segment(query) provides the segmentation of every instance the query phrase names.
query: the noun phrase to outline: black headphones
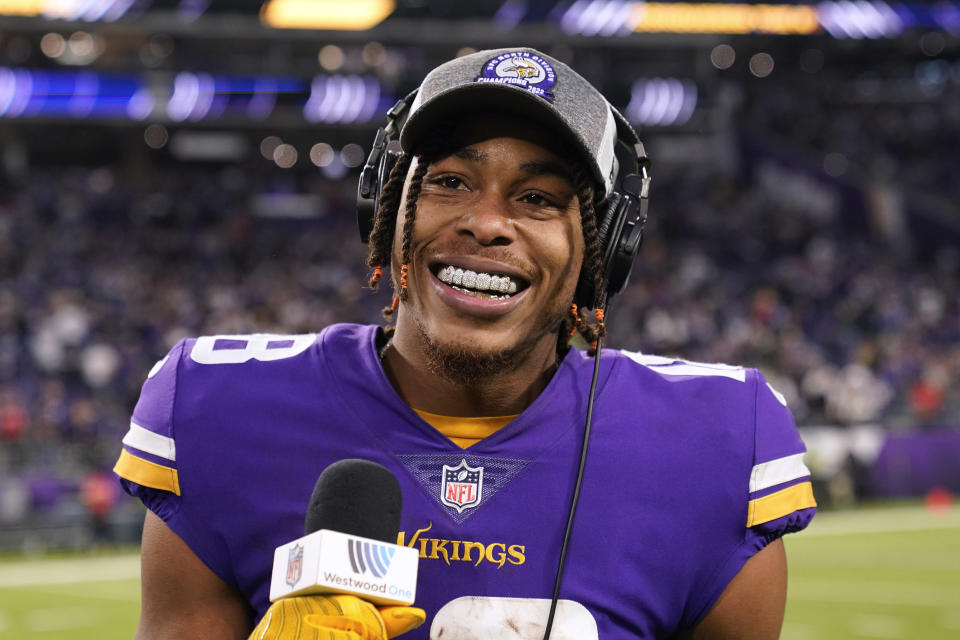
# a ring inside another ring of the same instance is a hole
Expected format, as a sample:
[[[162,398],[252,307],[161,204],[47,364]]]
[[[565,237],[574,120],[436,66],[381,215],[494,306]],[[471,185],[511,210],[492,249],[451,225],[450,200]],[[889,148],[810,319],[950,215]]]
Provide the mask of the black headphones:
[[[622,292],[628,281],[634,260],[640,249],[647,215],[649,188],[651,178],[648,171],[650,164],[643,144],[623,117],[613,109],[617,124],[618,138],[615,149],[619,170],[613,181],[613,188],[597,211],[598,230],[602,251],[607,298]],[[378,129],[372,148],[362,171],[358,186],[357,219],[361,240],[366,243],[373,228],[380,192],[399,156],[399,152],[388,148],[389,143],[397,139],[408,111],[416,95],[416,90],[397,102],[387,113],[387,124]],[[582,273],[574,297],[579,307],[592,308],[595,296],[592,278],[586,278]]]

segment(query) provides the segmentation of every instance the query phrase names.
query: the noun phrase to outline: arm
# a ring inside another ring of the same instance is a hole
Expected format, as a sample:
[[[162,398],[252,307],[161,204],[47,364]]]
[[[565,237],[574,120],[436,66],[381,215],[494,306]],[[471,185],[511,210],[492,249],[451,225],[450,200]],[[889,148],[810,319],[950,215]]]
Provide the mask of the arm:
[[[776,640],[780,634],[786,601],[787,575],[786,557],[782,540],[777,539],[750,558],[725,589],[713,607],[688,637],[694,640]]]
[[[172,530],[155,514],[148,511],[145,519],[142,539],[141,572],[142,608],[135,640],[178,640],[182,638],[203,638],[207,640],[229,640],[246,638],[252,627],[252,613],[244,599],[208,568]]]

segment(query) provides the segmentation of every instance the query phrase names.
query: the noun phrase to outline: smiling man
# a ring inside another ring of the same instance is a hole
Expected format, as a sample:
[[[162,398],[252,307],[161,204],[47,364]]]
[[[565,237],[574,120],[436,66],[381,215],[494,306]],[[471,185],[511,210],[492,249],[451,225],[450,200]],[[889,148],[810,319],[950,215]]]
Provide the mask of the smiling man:
[[[568,66],[531,48],[480,51],[439,66],[391,114],[362,179],[360,224],[368,233],[374,287],[388,270],[396,298],[386,313],[392,327],[334,325],[315,335],[210,336],[183,341],[149,373],[116,469],[126,489],[149,507],[143,535],[143,607],[137,638],[244,638],[289,638],[433,638],[447,640],[490,638],[578,638],[674,638],[764,640],[778,637],[785,603],[787,566],[781,536],[806,527],[815,511],[802,445],[785,403],[756,370],[602,349],[605,304],[621,288],[636,248],[640,175],[637,135],[599,92]],[[411,609],[377,610],[356,599],[339,600],[314,596],[268,602],[274,548],[300,536],[306,504],[318,472],[343,458],[364,458],[384,465],[397,476],[405,499],[398,543],[420,551],[417,603],[427,614]],[[577,331],[587,339],[587,352],[567,346]],[[398,135],[402,153],[386,152],[388,137]]]
[[[394,335],[383,352],[386,371],[402,395],[414,408],[439,414],[482,416],[520,413],[541,392],[557,362],[558,332],[570,309],[584,254],[579,202],[566,158],[570,153],[557,145],[549,130],[530,120],[502,114],[474,114],[449,129],[432,164],[414,159],[410,171],[425,167],[415,215],[411,212],[397,217],[392,252],[392,273],[406,273]],[[412,224],[408,248],[404,248],[404,226]],[[408,201],[411,182],[406,182],[401,200]]]

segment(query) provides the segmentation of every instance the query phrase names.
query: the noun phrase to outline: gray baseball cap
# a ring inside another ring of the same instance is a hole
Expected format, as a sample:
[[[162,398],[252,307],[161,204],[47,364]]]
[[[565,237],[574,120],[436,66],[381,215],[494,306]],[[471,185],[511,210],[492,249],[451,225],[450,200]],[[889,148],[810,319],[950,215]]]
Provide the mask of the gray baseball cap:
[[[632,143],[637,141],[637,136],[628,123],[590,83],[567,65],[534,49],[518,47],[481,51],[451,60],[432,70],[421,84],[400,133],[400,145],[408,153],[439,119],[480,110],[506,111],[521,114],[558,130],[575,149],[579,150],[603,189],[602,198],[611,191],[618,169],[614,149],[618,136]]]

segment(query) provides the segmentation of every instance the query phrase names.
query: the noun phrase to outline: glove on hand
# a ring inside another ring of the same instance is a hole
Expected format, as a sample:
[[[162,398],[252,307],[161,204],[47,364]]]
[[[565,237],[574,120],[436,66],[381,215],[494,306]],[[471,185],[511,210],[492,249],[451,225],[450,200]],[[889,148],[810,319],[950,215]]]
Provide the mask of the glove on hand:
[[[247,640],[386,640],[407,632],[421,625],[425,620],[426,614],[422,609],[403,606],[387,606],[379,608],[364,600],[352,595],[308,596],[285,598],[273,603]]]

